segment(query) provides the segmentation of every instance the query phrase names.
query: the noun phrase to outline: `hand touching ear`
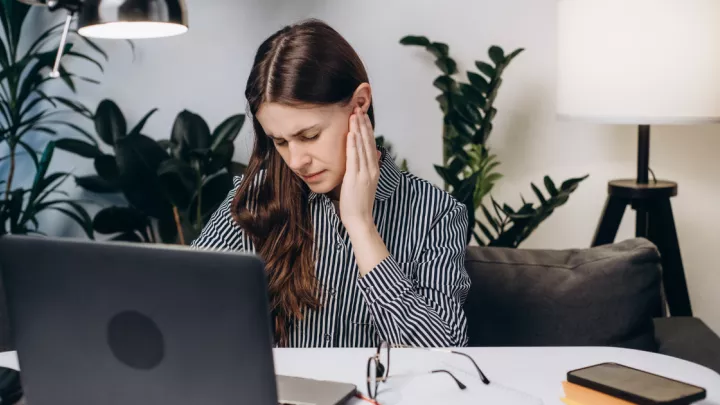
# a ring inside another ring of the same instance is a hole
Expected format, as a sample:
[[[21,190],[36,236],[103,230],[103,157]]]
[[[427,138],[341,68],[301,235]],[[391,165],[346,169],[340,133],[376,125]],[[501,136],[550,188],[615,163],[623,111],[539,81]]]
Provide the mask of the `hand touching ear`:
[[[366,113],[357,107],[350,117],[350,127],[347,142],[347,157],[346,170],[342,185],[340,197],[340,212],[341,220],[349,232],[355,229],[375,226],[372,211],[380,172],[378,154],[373,129],[369,118]]]

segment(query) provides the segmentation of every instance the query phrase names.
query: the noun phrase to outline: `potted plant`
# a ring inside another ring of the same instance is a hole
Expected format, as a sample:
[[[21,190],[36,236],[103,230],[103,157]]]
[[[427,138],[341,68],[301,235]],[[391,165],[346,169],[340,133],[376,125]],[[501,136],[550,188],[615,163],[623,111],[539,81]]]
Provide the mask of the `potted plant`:
[[[205,119],[186,109],[177,115],[169,138],[157,141],[142,133],[145,124],[157,109],[152,110],[130,129],[120,108],[112,101],[107,99],[100,102],[94,115],[95,129],[103,144],[113,152],[106,153],[92,143],[74,139],[62,139],[56,144],[59,148],[93,160],[96,174],[76,177],[77,184],[89,191],[97,193],[122,193],[128,206],[113,206],[104,208],[96,214],[93,220],[93,228],[97,233],[112,235],[110,239],[117,240],[157,243],[187,244],[197,236],[232,188],[232,176],[243,173],[245,166],[232,160],[234,149],[233,143],[244,123],[245,115],[238,114],[228,117],[211,132]]]
[[[73,94],[77,92],[76,84],[78,80],[99,83],[93,79],[79,76],[69,71],[62,62],[59,67],[60,76],[56,79],[47,75],[53,64],[58,49],[53,45],[63,23],[55,25],[40,33],[27,47],[21,48],[19,43],[27,41],[25,30],[32,7],[16,0],[0,0],[0,98],[0,148],[5,152],[0,157],[0,234],[9,233],[17,234],[42,233],[39,229],[38,214],[48,210],[56,210],[79,224],[85,231],[88,237],[93,238],[93,234],[90,217],[79,201],[68,198],[59,188],[71,174],[66,172],[50,172],[49,168],[55,149],[54,141],[47,142],[47,138],[70,132],[78,134],[88,140],[91,144],[95,142],[91,135],[78,124],[78,119],[89,119],[93,114],[78,101],[60,95],[47,86],[51,80],[61,80]],[[95,58],[96,54],[108,59],[107,54],[96,44],[71,30],[69,40],[65,48],[65,58],[73,58],[94,65],[102,72],[103,64]],[[36,172],[30,184],[24,184],[17,170],[22,161],[31,161]],[[76,50],[73,42],[79,38],[91,48],[91,53]]]
[[[498,111],[494,106],[502,81],[502,75],[513,60],[524,51],[520,48],[508,54],[499,46],[491,46],[488,51],[490,62],[475,61],[477,72],[466,71],[467,81],[458,80],[453,77],[458,74],[457,63],[450,57],[448,44],[430,41],[427,37],[408,35],[399,40],[402,45],[422,47],[436,57],[435,64],[441,72],[432,84],[442,92],[436,98],[443,113],[443,165],[435,165],[436,172],[443,178],[445,189],[460,201],[467,205],[469,214],[468,243],[473,239],[481,246],[517,247],[546,219],[559,207],[565,204],[587,175],[566,180],[559,186],[548,176],[544,176],[545,194],[532,182],[531,187],[539,203],[528,202],[522,196],[522,205],[516,209],[507,204],[500,204],[491,196],[489,205],[485,203],[496,183],[503,176],[495,170],[499,164],[496,155],[492,154],[487,143],[493,128],[493,121]],[[476,211],[482,211],[485,222],[476,218]]]

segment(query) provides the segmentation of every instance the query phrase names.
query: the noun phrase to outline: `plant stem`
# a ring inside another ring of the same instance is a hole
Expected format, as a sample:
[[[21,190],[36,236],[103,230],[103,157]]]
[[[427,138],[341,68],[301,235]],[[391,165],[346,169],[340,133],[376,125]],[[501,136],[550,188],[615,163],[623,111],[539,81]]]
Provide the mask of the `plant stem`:
[[[16,145],[11,142],[10,145],[10,168],[7,181],[6,183],[5,200],[7,202],[9,201],[11,190],[15,169],[15,155]]]
[[[177,207],[173,205],[173,210],[174,218],[180,242],[181,245],[185,245],[185,242],[180,219],[179,212]]]

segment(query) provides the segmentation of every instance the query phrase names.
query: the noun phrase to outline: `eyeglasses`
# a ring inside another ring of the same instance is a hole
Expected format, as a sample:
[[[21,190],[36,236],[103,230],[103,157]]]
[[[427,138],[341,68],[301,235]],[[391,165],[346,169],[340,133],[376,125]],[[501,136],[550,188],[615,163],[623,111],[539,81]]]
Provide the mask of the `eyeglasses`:
[[[355,396],[376,405],[379,405],[376,399],[380,382],[385,383],[389,377],[390,359],[390,344],[383,341],[378,345],[376,354],[368,359],[367,366],[367,397],[359,393]],[[478,372],[481,380],[485,385],[489,385],[490,381],[485,375],[471,356],[464,353],[452,350],[395,345],[396,348],[409,348],[430,351],[434,351],[460,355],[470,360]],[[431,374],[438,373],[445,373],[449,375],[457,385],[459,389],[463,390],[467,387],[449,371],[444,369],[437,369],[430,371]]]

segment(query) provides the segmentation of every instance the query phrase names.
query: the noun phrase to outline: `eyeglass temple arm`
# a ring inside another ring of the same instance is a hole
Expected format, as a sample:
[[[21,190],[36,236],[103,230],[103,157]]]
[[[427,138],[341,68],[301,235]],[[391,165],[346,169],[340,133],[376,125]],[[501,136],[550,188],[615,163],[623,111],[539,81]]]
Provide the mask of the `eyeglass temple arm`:
[[[460,381],[450,372],[449,371],[440,369],[441,370],[434,370],[430,372],[433,373],[447,373],[457,384],[459,388],[463,390],[466,389],[466,386]]]
[[[469,359],[473,364],[477,370],[481,377],[482,382],[487,385],[491,384],[490,383],[489,379],[486,377],[475,361],[472,357],[464,353],[456,351],[451,352],[463,356]]]

